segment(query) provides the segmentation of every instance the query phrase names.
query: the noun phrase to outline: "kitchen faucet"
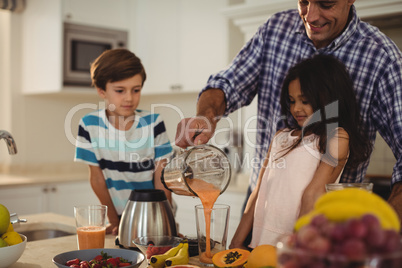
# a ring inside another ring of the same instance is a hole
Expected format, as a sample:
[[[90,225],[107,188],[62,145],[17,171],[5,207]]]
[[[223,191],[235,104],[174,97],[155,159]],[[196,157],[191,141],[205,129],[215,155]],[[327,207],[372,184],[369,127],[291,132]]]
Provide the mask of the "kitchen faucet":
[[[17,153],[17,149],[16,144],[13,138],[10,133],[4,130],[0,130],[0,140],[3,139],[4,139],[6,143],[8,148],[9,154],[15,154]]]

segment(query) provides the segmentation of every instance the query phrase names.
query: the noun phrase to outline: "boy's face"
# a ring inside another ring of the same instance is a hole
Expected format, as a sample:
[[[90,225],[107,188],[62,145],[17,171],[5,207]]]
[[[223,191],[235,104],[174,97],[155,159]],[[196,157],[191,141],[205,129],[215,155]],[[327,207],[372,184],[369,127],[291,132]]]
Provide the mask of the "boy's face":
[[[113,82],[107,82],[105,90],[97,88],[98,95],[106,101],[106,108],[108,112],[108,116],[124,117],[124,119],[133,115],[139,104],[141,91],[142,87],[142,76],[138,74],[124,80]]]
[[[327,46],[337,37],[342,33],[348,21],[349,11],[355,0],[299,0],[298,5],[299,13],[304,23],[307,35],[313,42],[317,49]]]

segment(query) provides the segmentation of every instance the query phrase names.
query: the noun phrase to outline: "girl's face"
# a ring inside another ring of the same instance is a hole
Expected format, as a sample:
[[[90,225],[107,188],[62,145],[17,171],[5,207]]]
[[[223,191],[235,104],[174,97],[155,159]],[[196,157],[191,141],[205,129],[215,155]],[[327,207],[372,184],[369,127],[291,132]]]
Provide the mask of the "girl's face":
[[[138,106],[140,100],[140,96],[142,87],[142,78],[140,74],[138,74],[124,80],[113,82],[107,82],[105,90],[97,89],[98,93],[101,98],[105,99],[107,112],[108,117],[113,116],[117,118],[121,118],[126,119],[129,117],[134,115],[134,113]]]
[[[299,79],[297,78],[289,83],[289,85],[288,89],[289,95],[290,111],[292,115],[297,122],[300,127],[304,127],[303,126],[307,120],[313,113],[313,109],[309,102],[304,96],[301,90]]]

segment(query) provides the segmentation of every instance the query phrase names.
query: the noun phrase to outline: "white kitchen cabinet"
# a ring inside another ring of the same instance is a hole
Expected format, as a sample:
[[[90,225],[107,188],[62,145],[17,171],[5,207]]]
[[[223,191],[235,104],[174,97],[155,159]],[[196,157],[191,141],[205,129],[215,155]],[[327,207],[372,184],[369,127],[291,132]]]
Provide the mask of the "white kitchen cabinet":
[[[223,68],[228,63],[227,48],[227,30],[226,19],[221,12],[226,5],[226,1],[206,0],[202,1],[194,0],[172,0],[168,1],[156,0],[138,0],[137,7],[138,12],[135,21],[135,33],[134,52],[141,58],[147,73],[147,80],[144,86],[143,94],[149,94],[179,92],[198,92],[205,84],[209,76]]]
[[[128,30],[130,26],[127,19],[130,13],[127,9],[128,1],[102,0],[104,1],[90,0],[85,1],[75,0],[30,0],[21,16],[22,24],[21,22],[22,34],[21,38],[22,62],[22,92],[26,94],[51,93],[57,93],[63,91],[63,48],[63,24],[65,21],[89,25],[98,26]],[[85,92],[81,87],[78,91]]]
[[[179,232],[186,236],[195,238],[197,235],[196,226],[195,209],[195,205],[201,204],[200,200],[199,198],[177,195],[173,194],[173,198],[177,204],[177,209],[175,219],[179,226]],[[221,195],[216,202],[216,204],[225,204],[230,206],[230,213],[228,233],[228,238],[227,243],[229,245],[234,234],[240,221],[242,213],[242,209],[245,198],[245,192],[230,192],[226,191]]]
[[[78,0],[63,0],[62,5],[63,3],[62,9],[63,15],[62,20],[66,22],[80,24],[102,27],[121,29],[127,30],[130,26],[128,24],[128,16],[133,15],[128,9],[128,0],[118,0],[120,1],[112,0],[84,0],[86,1]]]
[[[6,187],[0,189],[0,203],[4,205],[9,209],[10,213],[16,213],[20,215],[50,212],[73,217],[73,207],[77,205],[94,204],[99,204],[99,202],[92,190],[88,181],[80,181],[78,182],[54,183],[39,184],[35,185]]]
[[[227,29],[226,18],[222,13],[222,9],[227,6],[227,1],[205,0],[139,0],[135,1],[95,0],[30,0],[22,16],[22,91],[26,94],[49,93],[57,93],[70,88],[63,87],[63,23],[67,22],[127,30],[129,34],[129,49],[140,57],[146,69],[147,77],[143,94],[148,94],[178,92],[198,92],[205,84],[209,75],[222,69],[228,63],[227,48]]]

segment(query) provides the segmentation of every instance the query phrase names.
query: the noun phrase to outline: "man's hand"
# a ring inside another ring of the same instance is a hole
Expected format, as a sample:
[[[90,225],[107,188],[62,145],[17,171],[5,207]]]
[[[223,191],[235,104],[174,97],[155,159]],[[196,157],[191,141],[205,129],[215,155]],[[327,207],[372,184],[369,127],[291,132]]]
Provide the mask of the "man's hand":
[[[177,127],[176,136],[175,141],[176,145],[182,148],[186,148],[189,146],[204,144],[208,142],[212,136],[215,130],[216,126],[216,121],[211,122],[205,117],[198,116],[198,117],[189,118],[185,118],[180,121]]]
[[[402,182],[396,182],[392,187],[392,191],[390,196],[388,200],[388,203],[394,208],[397,213],[399,217],[400,222],[401,222],[402,216]]]
[[[184,148],[195,145],[206,144],[214,134],[217,123],[224,113],[226,108],[226,104],[224,92],[220,89],[209,89],[201,94],[197,104],[197,116],[192,118],[186,118],[181,120],[177,127],[175,142],[177,146]]]

